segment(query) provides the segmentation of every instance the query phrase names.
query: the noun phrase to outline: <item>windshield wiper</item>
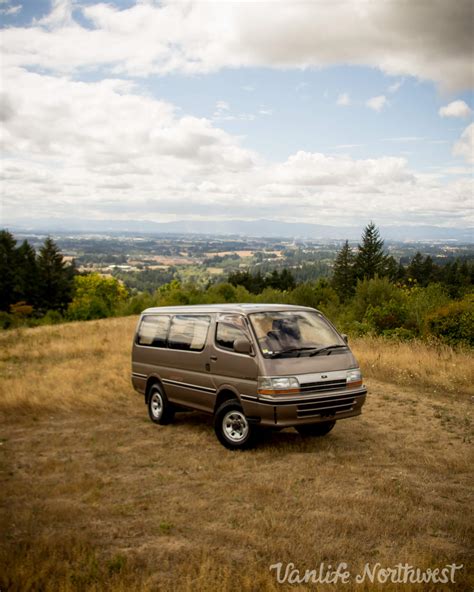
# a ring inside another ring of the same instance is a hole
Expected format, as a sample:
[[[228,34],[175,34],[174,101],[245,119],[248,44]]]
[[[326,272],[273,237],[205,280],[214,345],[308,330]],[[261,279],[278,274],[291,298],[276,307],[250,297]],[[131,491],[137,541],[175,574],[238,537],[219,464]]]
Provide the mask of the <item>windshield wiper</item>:
[[[310,357],[323,353],[327,351],[330,352],[335,349],[343,348],[347,348],[348,347],[345,343],[344,345],[340,344],[335,344],[333,345],[325,346],[315,350],[313,353],[309,354]]]
[[[290,353],[306,351],[311,351],[315,349],[314,347],[300,347],[298,348],[291,348],[272,353],[269,357],[271,358],[275,358],[281,356],[281,355]],[[314,354],[309,354],[312,355]]]

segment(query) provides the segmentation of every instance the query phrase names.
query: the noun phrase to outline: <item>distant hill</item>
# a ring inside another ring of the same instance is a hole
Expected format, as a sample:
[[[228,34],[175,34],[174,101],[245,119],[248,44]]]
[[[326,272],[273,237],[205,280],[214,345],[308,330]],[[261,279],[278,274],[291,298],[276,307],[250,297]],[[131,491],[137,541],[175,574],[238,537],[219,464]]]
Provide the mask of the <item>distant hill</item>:
[[[254,237],[308,238],[315,239],[359,239],[363,230],[362,226],[334,226],[306,223],[296,223],[263,219],[251,221],[241,220],[186,220],[162,223],[145,220],[91,220],[64,219],[60,220],[30,220],[17,224],[7,225],[12,232],[96,232],[101,233],[112,232],[166,234],[236,235]],[[386,239],[401,241],[453,240],[460,242],[474,243],[474,230],[470,228],[447,228],[436,226],[380,226],[381,235]]]

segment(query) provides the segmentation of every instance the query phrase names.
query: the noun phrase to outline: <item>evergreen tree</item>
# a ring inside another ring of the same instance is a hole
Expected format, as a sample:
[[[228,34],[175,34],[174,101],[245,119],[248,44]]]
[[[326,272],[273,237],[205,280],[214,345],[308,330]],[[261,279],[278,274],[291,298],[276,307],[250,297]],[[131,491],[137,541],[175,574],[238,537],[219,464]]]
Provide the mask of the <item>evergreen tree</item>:
[[[11,233],[3,229],[0,233],[0,310],[9,311],[10,305],[16,301],[15,287],[16,285],[15,273],[16,267],[16,241]]]
[[[423,273],[424,285],[426,286],[431,282],[435,281],[435,274],[436,272],[434,263],[432,257],[428,255],[425,259],[423,266]]]
[[[278,270],[273,270],[270,275],[270,276],[265,279],[265,287],[269,287],[275,289],[285,291],[292,290],[296,285],[295,280],[292,274],[288,269],[284,268],[279,273]]]
[[[279,289],[280,285],[280,275],[278,271],[279,270],[273,270],[270,274],[266,279],[266,285],[274,289]]]
[[[72,299],[73,285],[73,279],[75,274],[75,270],[73,266],[69,266],[64,262],[63,257],[57,246],[49,236],[41,247],[38,258],[38,308],[43,311],[50,310],[64,310]]]
[[[402,282],[406,281],[406,269],[400,261],[398,264],[398,267],[396,281],[398,282]]]
[[[250,292],[256,294],[261,293],[266,286],[266,282],[261,272],[259,271],[254,275],[247,270],[245,271],[237,271],[229,274],[228,278],[228,282],[235,286],[240,285],[244,287]]]
[[[424,280],[425,270],[423,257],[421,253],[417,252],[411,261],[408,267],[407,272],[409,279],[415,282],[421,286],[425,285]]]
[[[262,292],[266,286],[265,278],[263,276],[260,270],[255,275],[251,275],[252,279],[250,286],[248,290],[255,294],[258,294]]]
[[[371,279],[377,275],[382,276],[386,275],[387,257],[384,252],[384,242],[381,238],[378,230],[375,224],[371,221],[364,230],[362,237],[362,244],[358,244],[358,253],[356,259],[356,275],[358,279]]]
[[[461,284],[459,270],[459,264],[457,259],[453,262],[449,261],[444,267],[442,277],[442,281],[446,286],[448,290],[449,295],[453,298],[458,298],[460,294],[460,286]]]
[[[245,287],[249,291],[251,291],[251,287],[253,282],[253,277],[248,270],[243,271],[236,271],[229,274],[228,279],[229,283],[236,287],[240,285]]]
[[[35,249],[25,240],[17,250],[17,267],[15,277],[15,301],[24,301],[31,306],[36,307],[38,302],[38,270]]]
[[[290,291],[296,287],[296,282],[294,277],[290,270],[284,267],[280,273],[280,289],[284,291]]]
[[[425,287],[430,283],[436,281],[437,269],[431,257],[426,255],[425,259],[418,251],[412,259],[407,269],[407,273],[408,277],[417,282],[418,286]]]
[[[332,285],[340,298],[341,302],[345,302],[351,298],[355,291],[356,279],[354,266],[355,262],[355,257],[347,239],[336,257],[333,270]]]

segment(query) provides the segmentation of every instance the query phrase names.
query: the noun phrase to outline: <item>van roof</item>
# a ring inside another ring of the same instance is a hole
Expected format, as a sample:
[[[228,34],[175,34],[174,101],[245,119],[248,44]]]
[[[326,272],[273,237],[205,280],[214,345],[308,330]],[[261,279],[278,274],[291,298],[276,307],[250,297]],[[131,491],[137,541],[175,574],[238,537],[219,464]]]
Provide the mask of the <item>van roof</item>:
[[[144,310],[141,314],[159,313],[213,313],[217,312],[236,313],[246,314],[258,312],[273,312],[289,310],[304,310],[313,311],[317,309],[309,307],[295,305],[283,304],[247,303],[228,303],[224,304],[192,305],[154,307]]]

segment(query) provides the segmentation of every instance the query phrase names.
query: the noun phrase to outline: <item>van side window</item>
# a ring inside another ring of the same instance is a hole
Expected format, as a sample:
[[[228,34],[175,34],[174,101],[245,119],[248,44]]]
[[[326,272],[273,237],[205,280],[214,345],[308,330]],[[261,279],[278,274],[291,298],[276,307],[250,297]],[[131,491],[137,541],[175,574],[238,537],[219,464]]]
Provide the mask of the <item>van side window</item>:
[[[170,316],[158,315],[145,315],[143,318],[138,331],[137,342],[140,345],[145,345],[155,347],[166,347],[166,342],[170,321]]]
[[[249,338],[244,328],[244,322],[241,316],[233,315],[221,315],[218,319],[215,340],[218,346],[226,349],[233,350],[234,341],[239,338]]]
[[[200,351],[204,348],[210,323],[210,316],[205,316],[178,315],[173,316],[168,339],[168,347],[174,349],[194,351]]]

